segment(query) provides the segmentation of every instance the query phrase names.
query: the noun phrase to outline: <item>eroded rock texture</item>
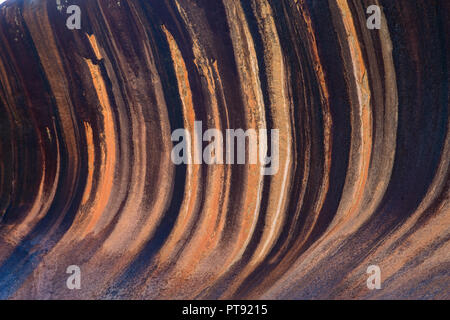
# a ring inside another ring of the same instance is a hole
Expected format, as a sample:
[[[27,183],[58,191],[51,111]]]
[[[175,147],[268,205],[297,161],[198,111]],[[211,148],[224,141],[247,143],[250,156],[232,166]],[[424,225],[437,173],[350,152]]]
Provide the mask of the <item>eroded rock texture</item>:
[[[111,0],[8,0],[0,9],[0,298],[163,299],[267,298],[271,299],[350,298],[450,298],[449,107],[449,28],[450,2],[441,0]],[[173,165],[171,132],[179,127],[192,131],[196,119],[209,128],[278,128],[280,133],[279,173],[269,176],[260,175],[260,165]],[[382,290],[369,290],[366,285],[368,265],[379,265],[382,272]],[[81,290],[66,289],[66,268],[77,264],[82,271]],[[382,8],[381,30],[368,30],[366,8],[374,4]],[[71,3],[81,7],[81,30],[68,30],[66,9]]]

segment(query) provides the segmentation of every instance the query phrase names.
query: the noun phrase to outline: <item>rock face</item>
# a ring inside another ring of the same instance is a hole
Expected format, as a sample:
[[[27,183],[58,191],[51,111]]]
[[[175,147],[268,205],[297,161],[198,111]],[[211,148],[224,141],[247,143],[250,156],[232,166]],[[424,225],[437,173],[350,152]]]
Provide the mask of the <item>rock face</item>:
[[[95,0],[83,1],[7,0],[0,9],[0,299],[122,298],[131,299],[233,298],[304,299],[450,298],[449,106],[450,2],[435,0],[153,0]],[[193,133],[194,121],[202,121],[205,128],[279,129],[279,170],[275,175],[261,176],[261,164],[173,164],[171,132],[181,127]],[[367,28],[367,7],[375,4],[382,8],[380,30]],[[66,285],[68,265],[81,269],[81,290],[69,290]],[[366,284],[370,264],[381,269],[381,290],[369,290]],[[68,29],[69,5],[80,7],[81,29]]]

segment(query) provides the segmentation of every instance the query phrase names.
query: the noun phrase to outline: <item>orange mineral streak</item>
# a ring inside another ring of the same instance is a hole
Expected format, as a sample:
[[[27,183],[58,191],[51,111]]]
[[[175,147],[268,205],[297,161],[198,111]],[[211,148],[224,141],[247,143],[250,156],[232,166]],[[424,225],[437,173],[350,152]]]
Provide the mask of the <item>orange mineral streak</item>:
[[[173,230],[164,246],[159,253],[159,267],[162,267],[166,262],[170,262],[172,254],[175,254],[180,242],[185,243],[186,239],[186,232],[193,227],[195,213],[198,209],[201,177],[199,171],[201,166],[193,163],[191,158],[191,164],[187,164],[187,169],[185,195],[179,216]],[[185,128],[188,130],[191,136],[191,141],[188,141],[188,154],[192,155],[192,145],[195,138],[194,126],[195,116],[195,112],[192,98],[192,94],[189,82],[187,69],[184,60],[176,42],[171,33],[163,25],[162,28],[168,41],[175,70],[178,83],[178,87],[183,107],[184,121]]]
[[[170,150],[172,146],[170,139],[170,129],[167,106],[153,51],[152,40],[144,27],[143,18],[141,14],[133,3],[129,3],[131,18],[137,31],[143,35],[144,40],[135,48],[141,53],[141,57],[130,62],[124,50],[123,44],[129,41],[123,33],[117,38],[113,38],[111,44],[119,72],[120,77],[126,76],[127,84],[124,88],[124,93],[131,109],[132,141],[133,160],[131,174],[131,182],[127,190],[121,191],[126,193],[125,201],[113,229],[97,254],[101,257],[105,255],[117,255],[121,257],[121,262],[116,264],[114,272],[119,272],[124,265],[131,262],[133,256],[139,252],[156,231],[163,216],[170,202],[170,196],[173,186],[174,167],[170,159]],[[158,196],[148,202],[145,201],[146,188],[157,185],[159,189]],[[153,121],[146,121],[145,109],[154,111],[155,116]],[[100,11],[107,21],[109,19],[107,7],[103,6]],[[114,27],[109,20],[105,25],[112,34]],[[152,152],[151,145],[158,145],[159,149]],[[150,158],[154,166],[150,165]],[[142,70],[148,70],[145,74]],[[147,99],[149,95],[153,99]],[[147,85],[152,82],[152,86]]]
[[[198,266],[210,254],[214,251],[221,237],[223,227],[225,223],[225,215],[226,203],[228,200],[227,191],[223,189],[228,187],[221,182],[225,179],[225,165],[216,164],[208,167],[208,174],[204,189],[209,191],[202,210],[193,236],[190,240],[177,263],[178,274],[184,274],[179,281],[184,282],[191,275],[199,271],[192,268],[193,265]],[[208,120],[208,122],[203,124],[205,130],[208,128],[222,129],[216,93],[216,88],[214,79],[218,76],[218,72],[214,72],[214,63],[207,59],[198,42],[193,31],[191,31],[194,38],[193,50],[195,58],[194,62],[199,72],[204,78],[206,82],[206,95],[210,109],[211,116]],[[179,88],[185,110],[185,121],[191,134],[192,144],[195,138],[193,128],[193,122],[195,118],[187,73],[183,60],[175,42],[168,36],[179,84]],[[194,166],[195,174],[198,176],[200,167],[199,165],[192,164],[188,167]],[[197,184],[201,178],[195,176]],[[185,88],[189,88],[186,92]]]
[[[87,35],[89,41],[94,52],[96,56],[97,60],[101,60],[102,58],[96,38],[94,34],[90,35]]]
[[[131,88],[125,85],[124,96],[119,96],[119,101],[124,98],[129,100],[130,116],[130,124],[133,128],[130,136],[120,137],[120,141],[126,137],[131,139],[130,148],[122,149],[121,157],[128,165],[132,165],[128,160],[130,149],[132,150],[133,162],[133,166],[129,177],[130,183],[127,190],[120,190],[120,184],[116,186],[119,188],[118,192],[127,194],[123,200],[124,202],[123,207],[120,213],[114,210],[104,215],[106,219],[101,219],[102,224],[98,224],[99,230],[106,225],[106,221],[111,222],[113,218],[117,217],[117,221],[114,226],[114,230],[109,234],[102,247],[96,255],[102,257],[91,260],[100,260],[105,255],[121,253],[126,247],[129,253],[132,249],[130,243],[135,239],[144,240],[137,236],[137,230],[140,226],[153,227],[153,225],[143,222],[143,215],[140,207],[142,203],[145,185],[144,179],[147,173],[146,155],[147,153],[147,140],[145,124],[140,120],[144,119],[140,102],[137,98],[139,94],[136,87],[139,80],[136,77],[135,73],[131,71],[129,63],[125,58],[121,49],[120,43],[122,39],[113,38],[110,44],[112,51],[112,56],[116,57],[117,68],[116,72],[112,67],[110,61],[110,57],[105,57],[105,64],[109,76],[116,76],[117,80],[123,78],[125,74],[130,74],[129,83],[133,84]],[[112,35],[114,26],[108,18],[104,9],[101,5],[100,12],[105,22],[105,27]],[[113,91],[117,92],[117,83],[115,83]],[[138,21],[135,17],[132,21]],[[123,259],[123,263],[129,263]],[[111,199],[112,204],[115,199]]]
[[[110,198],[114,180],[116,161],[116,136],[113,116],[106,88],[99,66],[95,65],[89,60],[85,59],[92,77],[92,81],[96,91],[99,102],[100,112],[103,116],[103,125],[104,127],[100,145],[101,151],[100,157],[101,161],[101,165],[99,167],[99,176],[97,182],[97,189],[103,191],[98,193],[90,210],[89,222],[84,231],[84,235],[90,234],[101,216]],[[91,167],[89,171],[91,175]]]
[[[208,167],[208,176],[205,187],[209,195],[206,199],[203,211],[201,217],[199,231],[192,240],[192,252],[187,255],[188,259],[186,262],[190,266],[193,259],[197,263],[203,258],[212,253],[215,249],[222,235],[222,231],[225,223],[225,211],[227,207],[228,198],[223,196],[227,194],[228,186],[223,183],[225,179],[225,165],[221,164],[217,164]],[[222,125],[219,116],[219,109],[217,101],[214,79],[218,72],[214,73],[214,64],[202,64],[202,62],[198,61],[197,67],[205,77],[207,81],[207,88],[211,102],[209,105],[211,109],[211,115],[209,127],[222,131]],[[218,145],[218,148],[223,148],[223,145]],[[200,246],[204,250],[197,250]],[[224,150],[218,153],[225,154]]]
[[[228,270],[231,265],[240,258],[251,238],[257,220],[262,179],[259,165],[247,165],[247,176],[243,178],[247,187],[240,207],[245,208],[240,217],[242,222],[237,224],[236,229],[231,231],[231,238],[226,247],[218,247],[223,235],[229,198],[229,184],[230,174],[225,165],[217,164],[208,167],[208,174],[204,189],[208,191],[194,234],[176,264],[175,277],[177,283],[186,285],[185,281],[195,281],[195,286],[191,286],[195,296],[206,288],[213,281]],[[262,95],[260,91],[256,60],[253,45],[241,8],[230,8],[226,4],[227,10],[236,10],[233,14],[239,13],[240,20],[230,19],[232,30],[236,35],[233,39],[233,44],[238,52],[234,55],[239,62],[245,64],[246,68],[239,68],[239,76],[246,89],[242,94],[243,102],[247,109],[247,128],[257,129],[261,120],[265,117],[260,115],[263,110]],[[177,1],[178,10],[185,21],[193,41],[194,62],[199,73],[204,79],[204,91],[210,110],[211,117],[208,118],[208,128],[225,129],[220,117],[218,99],[224,101],[217,63],[208,58],[197,35],[197,30],[191,24],[185,10]],[[169,296],[177,292],[177,288],[173,287],[165,292],[165,296]],[[242,45],[252,54],[250,59],[242,50]],[[202,278],[201,286],[195,279]],[[203,273],[208,269],[208,274]]]
[[[83,195],[82,202],[83,207],[90,198],[93,187],[93,178],[95,167],[94,168],[95,158],[95,148],[93,138],[93,134],[92,129],[89,122],[84,122],[85,131],[86,137],[86,142],[88,154],[87,156],[88,158],[87,164],[88,166],[88,175],[86,183],[86,187]]]

